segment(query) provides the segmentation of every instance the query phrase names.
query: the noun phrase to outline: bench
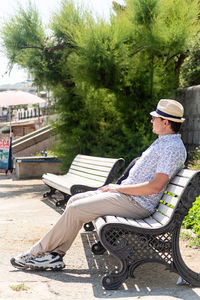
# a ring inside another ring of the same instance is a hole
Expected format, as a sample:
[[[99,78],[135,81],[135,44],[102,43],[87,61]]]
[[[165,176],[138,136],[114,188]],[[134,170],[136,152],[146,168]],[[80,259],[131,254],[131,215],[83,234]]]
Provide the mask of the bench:
[[[51,196],[57,191],[61,192],[64,196],[64,200],[57,201],[56,205],[58,206],[67,203],[67,202],[71,196],[78,193],[96,189],[106,184],[110,183],[114,180],[116,175],[124,165],[124,159],[120,158],[116,159],[91,156],[84,155],[78,154],[74,159],[66,175],[56,175],[51,173],[43,174],[42,179],[45,184],[50,188],[50,191],[42,195],[45,197]]]
[[[134,270],[141,264],[147,262],[157,262],[166,265],[167,269],[177,273],[185,280],[194,286],[200,287],[200,274],[193,271],[186,265],[181,255],[179,244],[180,231],[182,222],[196,198],[200,193],[200,171],[195,171],[186,169],[182,169],[169,183],[154,214],[147,218],[139,220],[135,220],[131,219],[113,216],[98,217],[93,223],[96,229],[100,241],[92,245],[92,252],[95,254],[103,254],[106,250],[120,261],[120,267],[118,271],[115,269],[104,275],[102,279],[102,284],[105,289],[117,289],[129,276],[134,278]]]

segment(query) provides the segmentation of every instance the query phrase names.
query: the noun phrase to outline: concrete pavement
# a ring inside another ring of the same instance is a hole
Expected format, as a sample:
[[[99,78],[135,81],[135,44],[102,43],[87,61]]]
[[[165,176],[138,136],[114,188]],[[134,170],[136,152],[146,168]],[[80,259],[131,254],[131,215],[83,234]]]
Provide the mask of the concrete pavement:
[[[8,175],[0,174],[0,250],[0,299],[5,300],[13,299],[28,300],[54,300],[91,299],[110,298],[119,300],[130,299],[156,300],[175,299],[193,300],[200,299],[200,288],[194,288],[186,286],[176,286],[178,275],[165,270],[164,266],[151,263],[140,266],[135,272],[135,279],[128,279],[124,285],[118,290],[114,291],[105,291],[101,285],[101,277],[109,268],[110,262],[116,263],[115,259],[106,254],[102,256],[94,256],[90,250],[90,245],[96,240],[95,232],[87,233],[82,229],[74,244],[65,257],[66,268],[62,272],[42,271],[21,271],[13,268],[9,261],[11,257],[26,250],[44,234],[56,221],[62,211],[58,209],[48,200],[42,197],[43,193],[48,190],[41,180],[16,180],[13,175]]]

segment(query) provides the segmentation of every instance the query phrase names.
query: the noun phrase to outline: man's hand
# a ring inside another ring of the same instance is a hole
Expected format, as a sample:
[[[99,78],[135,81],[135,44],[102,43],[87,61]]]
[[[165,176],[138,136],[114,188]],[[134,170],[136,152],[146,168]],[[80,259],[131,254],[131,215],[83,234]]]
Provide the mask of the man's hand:
[[[107,191],[113,192],[117,192],[115,191],[125,194],[135,196],[143,196],[147,195],[156,194],[160,192],[165,186],[168,183],[169,179],[168,175],[163,173],[156,173],[154,177],[151,181],[137,184],[129,185],[125,185],[109,184],[98,189],[102,191],[103,192],[109,192]]]
[[[115,191],[116,192],[118,187],[120,186],[116,184],[110,184],[99,188],[99,190],[103,191],[101,192],[106,192],[110,191],[111,192]]]

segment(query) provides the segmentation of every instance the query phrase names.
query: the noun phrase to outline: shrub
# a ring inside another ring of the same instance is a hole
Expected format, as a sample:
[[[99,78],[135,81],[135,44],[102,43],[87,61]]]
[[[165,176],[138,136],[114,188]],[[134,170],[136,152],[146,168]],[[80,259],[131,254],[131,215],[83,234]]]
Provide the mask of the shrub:
[[[192,207],[189,211],[188,215],[185,218],[183,222],[183,228],[190,229],[196,234],[196,236],[190,245],[193,246],[200,246],[200,196],[198,197],[197,197],[195,202],[194,202]]]

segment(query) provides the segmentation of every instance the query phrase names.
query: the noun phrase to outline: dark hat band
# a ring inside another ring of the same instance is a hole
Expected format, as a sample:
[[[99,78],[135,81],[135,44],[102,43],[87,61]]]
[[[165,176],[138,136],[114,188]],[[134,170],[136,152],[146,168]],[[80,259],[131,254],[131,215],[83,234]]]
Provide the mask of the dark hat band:
[[[160,115],[164,117],[167,117],[176,119],[180,119],[180,121],[182,117],[174,116],[161,111],[158,109],[156,109],[156,112]]]

